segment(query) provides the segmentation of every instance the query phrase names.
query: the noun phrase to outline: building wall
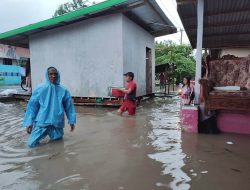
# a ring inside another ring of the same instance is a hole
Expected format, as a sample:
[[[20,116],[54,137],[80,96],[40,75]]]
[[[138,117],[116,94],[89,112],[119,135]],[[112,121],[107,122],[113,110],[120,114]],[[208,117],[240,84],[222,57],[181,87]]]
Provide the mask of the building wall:
[[[122,35],[122,14],[117,14],[108,16],[91,19],[45,32],[31,36],[30,41],[32,84],[33,89],[41,82],[45,81],[44,73],[46,68],[52,66],[56,67],[60,71],[62,84],[68,88],[73,96],[90,97],[108,97],[108,87],[113,86],[123,86],[123,68]]]
[[[223,49],[221,53],[221,57],[228,54],[237,56],[238,57],[248,57],[250,54],[250,49],[248,48],[229,48],[227,49]]]
[[[12,60],[12,65],[19,65],[19,60],[13,59]],[[0,65],[3,65],[4,63],[4,59],[6,58],[0,58]]]
[[[0,44],[0,56],[1,58],[5,58],[19,60],[21,58],[27,58],[31,57],[29,55],[29,49],[18,47],[8,45]]]
[[[0,65],[0,85],[20,85],[21,81],[21,68],[20,66],[10,65]]]
[[[130,71],[134,72],[136,81],[138,86],[137,89],[137,96],[146,95],[146,47],[151,48],[152,52],[152,83],[153,87],[152,91],[154,92],[155,78],[155,56],[154,37],[138,25],[136,24],[125,16],[123,16],[123,49],[124,73]]]
[[[70,90],[73,96],[90,97],[108,97],[108,87],[120,87],[124,86],[123,73],[130,71],[135,72],[135,79],[138,84],[137,96],[146,95],[146,47],[152,48],[152,75],[153,93],[154,91],[154,73],[155,65],[154,54],[155,50],[154,45],[154,37],[146,31],[122,14],[116,14],[83,21],[81,22],[31,36],[30,41],[30,51],[31,63],[32,81],[33,89],[45,80],[44,74],[46,68],[52,66],[56,67],[60,71],[62,84]]]

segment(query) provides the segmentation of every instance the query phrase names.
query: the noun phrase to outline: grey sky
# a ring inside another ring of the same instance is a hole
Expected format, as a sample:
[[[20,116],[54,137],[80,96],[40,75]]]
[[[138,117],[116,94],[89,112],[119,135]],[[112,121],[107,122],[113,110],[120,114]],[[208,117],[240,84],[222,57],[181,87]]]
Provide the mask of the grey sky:
[[[62,3],[68,2],[70,0],[1,0],[0,13],[0,33],[13,29],[30,24],[46,19],[50,18],[53,14],[56,8]],[[176,4],[175,0],[156,0],[163,10],[174,24],[178,27],[181,27],[177,29],[183,28],[183,27],[176,10]],[[177,43],[180,43],[180,31],[176,34],[170,35],[159,38],[156,40],[171,40]],[[186,33],[183,38],[183,43],[189,43]],[[95,2],[100,2],[104,0],[95,0]]]

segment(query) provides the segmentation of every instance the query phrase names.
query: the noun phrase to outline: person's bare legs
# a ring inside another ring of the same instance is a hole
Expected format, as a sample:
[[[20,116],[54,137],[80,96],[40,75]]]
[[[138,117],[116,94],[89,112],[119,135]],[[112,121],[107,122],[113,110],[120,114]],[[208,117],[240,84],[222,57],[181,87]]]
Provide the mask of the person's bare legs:
[[[117,114],[118,115],[122,116],[123,112],[121,109],[118,109]]]

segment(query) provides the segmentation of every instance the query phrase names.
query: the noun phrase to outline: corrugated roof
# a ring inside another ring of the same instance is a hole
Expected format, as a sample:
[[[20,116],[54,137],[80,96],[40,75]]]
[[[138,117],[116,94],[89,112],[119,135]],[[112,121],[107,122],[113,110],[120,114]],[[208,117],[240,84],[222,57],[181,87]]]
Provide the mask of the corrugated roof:
[[[204,48],[212,48],[235,47],[250,47],[250,0],[204,0],[204,22],[203,45]],[[179,14],[187,34],[191,43],[194,48],[196,47],[197,25],[197,0],[177,0],[177,6]]]
[[[176,28],[163,12],[155,1],[156,0],[108,0],[101,3],[96,4],[82,9],[53,18],[29,25],[16,29],[0,34],[0,43],[24,47],[29,47],[29,37],[30,35],[53,29],[59,27],[80,21],[95,17],[113,13],[122,12],[152,34],[157,37],[163,35],[174,33],[176,32]]]

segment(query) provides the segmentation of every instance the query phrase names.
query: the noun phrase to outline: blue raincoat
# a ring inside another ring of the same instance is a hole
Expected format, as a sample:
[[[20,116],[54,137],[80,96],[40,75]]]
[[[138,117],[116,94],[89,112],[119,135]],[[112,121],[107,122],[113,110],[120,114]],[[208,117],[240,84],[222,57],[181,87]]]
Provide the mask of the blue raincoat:
[[[28,104],[25,116],[23,125],[24,127],[33,126],[33,129],[28,141],[28,146],[33,147],[39,144],[39,141],[48,135],[53,140],[61,139],[63,136],[63,129],[65,125],[64,120],[64,111],[68,119],[68,124],[76,124],[76,115],[75,110],[70,93],[67,89],[60,85],[60,75],[57,69],[58,74],[56,83],[54,84],[50,82],[48,74],[48,68],[45,75],[46,79],[46,83],[39,86],[33,93]]]

